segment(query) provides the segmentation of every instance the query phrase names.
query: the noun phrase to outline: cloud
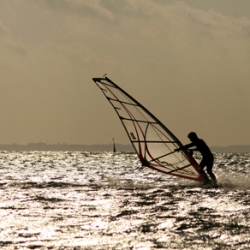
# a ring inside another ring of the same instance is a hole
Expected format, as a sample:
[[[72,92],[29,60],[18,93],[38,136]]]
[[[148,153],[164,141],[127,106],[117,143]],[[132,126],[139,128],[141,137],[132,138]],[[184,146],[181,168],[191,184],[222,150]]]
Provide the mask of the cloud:
[[[0,21],[0,37],[3,36],[7,36],[11,33],[10,32],[6,26]]]
[[[178,1],[171,4],[159,4],[151,0],[119,0],[92,1],[74,0],[41,0],[37,1],[52,10],[64,12],[63,19],[56,22],[61,24],[60,31],[66,39],[61,41],[51,41],[62,49],[62,55],[75,64],[88,66],[93,65],[102,68],[105,63],[110,71],[117,71],[117,65],[120,73],[130,72],[131,75],[141,74],[148,75],[149,79],[161,78],[164,74],[177,83],[175,85],[176,90],[188,88],[189,84],[183,86],[182,81],[189,82],[194,90],[199,84],[209,91],[211,90],[208,84],[224,86],[226,82],[234,79],[233,74],[239,75],[239,79],[245,79],[247,74],[244,64],[248,64],[250,60],[249,38],[250,19],[246,17],[234,18],[224,15],[215,10],[205,10],[193,7],[183,2]],[[103,18],[107,20],[117,20],[114,22],[103,22]],[[63,44],[66,40],[72,45]],[[220,92],[224,91],[221,86]],[[238,67],[238,72],[234,71]]]
[[[8,44],[8,47],[11,52],[19,56],[24,57],[28,55],[28,51],[26,47],[22,44],[19,42],[14,42],[10,41]]]
[[[115,20],[115,16],[106,8],[103,5],[104,2],[101,0],[88,1],[84,0],[34,0],[37,2],[43,4],[52,10],[57,10],[70,11],[80,15],[89,14],[94,13],[101,17],[110,21],[114,21]]]
[[[158,4],[152,0],[118,0],[96,0],[92,1],[80,0],[34,0],[55,11],[64,11],[66,14],[66,23],[74,19],[76,20],[71,23],[77,26],[68,26],[68,31],[82,32],[87,31],[97,32],[103,36],[105,31],[109,36],[109,30],[114,36],[114,31],[124,36],[132,34],[137,38],[143,39],[143,35],[149,39],[156,39],[160,38],[172,40],[189,36],[190,40],[198,38],[204,39],[209,38],[220,39],[234,37],[238,39],[241,37],[249,36],[250,19],[246,17],[238,18],[232,18],[221,14],[213,10],[207,11],[192,7],[186,3],[178,1],[171,4]],[[101,21],[95,20],[96,17],[115,22],[113,26]],[[132,37],[127,37],[128,40],[133,39]],[[70,15],[73,13],[78,15]]]
[[[8,51],[15,54],[19,56],[26,56],[27,54],[27,50],[23,44],[17,41],[16,40],[11,34],[10,30],[0,21],[0,43],[3,50],[2,53],[2,61],[3,59],[3,54],[4,54],[8,53]]]

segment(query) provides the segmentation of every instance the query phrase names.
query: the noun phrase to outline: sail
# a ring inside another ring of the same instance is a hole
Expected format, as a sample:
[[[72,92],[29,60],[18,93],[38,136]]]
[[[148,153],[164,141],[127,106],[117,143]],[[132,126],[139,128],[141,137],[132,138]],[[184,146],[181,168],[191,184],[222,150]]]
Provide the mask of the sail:
[[[93,80],[101,90],[116,112],[122,123],[130,141],[132,144],[143,166],[145,166],[164,173],[183,178],[204,182],[204,179],[198,169],[198,165],[194,158],[189,153],[187,150],[177,152],[174,150],[182,146],[182,145],[175,135],[166,127],[150,112],[136,100],[117,85],[105,76],[104,78],[93,78]]]

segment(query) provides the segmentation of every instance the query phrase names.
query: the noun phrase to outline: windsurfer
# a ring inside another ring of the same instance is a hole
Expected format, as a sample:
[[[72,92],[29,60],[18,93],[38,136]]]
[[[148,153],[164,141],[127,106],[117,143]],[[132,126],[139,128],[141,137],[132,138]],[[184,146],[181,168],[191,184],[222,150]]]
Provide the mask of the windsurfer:
[[[211,182],[212,180],[212,184],[216,184],[217,182],[216,178],[212,171],[213,164],[214,160],[214,157],[211,151],[207,145],[202,139],[198,138],[197,134],[194,132],[192,132],[188,134],[188,138],[190,139],[191,143],[181,147],[175,150],[178,151],[188,149],[192,155],[193,151],[199,151],[201,154],[203,158],[200,163],[199,165],[199,169],[200,173],[204,176],[205,180],[205,183],[207,183]],[[204,172],[204,167],[206,167],[207,173]],[[211,181],[210,180],[207,175],[207,174],[212,178],[211,179]],[[193,147],[196,147],[193,149],[189,149]]]

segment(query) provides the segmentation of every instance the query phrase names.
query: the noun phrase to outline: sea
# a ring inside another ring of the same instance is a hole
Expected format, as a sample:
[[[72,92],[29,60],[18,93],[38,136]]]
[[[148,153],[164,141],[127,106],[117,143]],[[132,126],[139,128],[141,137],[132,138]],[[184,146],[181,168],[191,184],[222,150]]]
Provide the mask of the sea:
[[[199,182],[174,177],[143,167],[134,153],[110,152],[54,152],[32,151],[28,152],[0,151],[0,249],[34,249],[115,250],[203,249],[207,250],[240,249],[250,249],[250,153],[215,153],[214,172],[218,180],[218,187],[207,186]]]

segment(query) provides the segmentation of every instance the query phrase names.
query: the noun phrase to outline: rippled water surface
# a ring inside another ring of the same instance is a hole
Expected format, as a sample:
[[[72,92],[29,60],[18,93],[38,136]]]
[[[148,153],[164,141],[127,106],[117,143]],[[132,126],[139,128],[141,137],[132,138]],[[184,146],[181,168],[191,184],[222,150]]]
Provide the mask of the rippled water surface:
[[[0,152],[0,190],[1,194],[0,213],[0,249],[7,249],[132,249],[136,250],[157,249],[250,249],[250,154],[216,154],[216,161],[214,169],[219,184],[217,188],[207,187],[197,182],[189,181],[168,176],[140,166],[135,154],[123,153],[116,154],[104,152],[97,153],[89,152]]]

